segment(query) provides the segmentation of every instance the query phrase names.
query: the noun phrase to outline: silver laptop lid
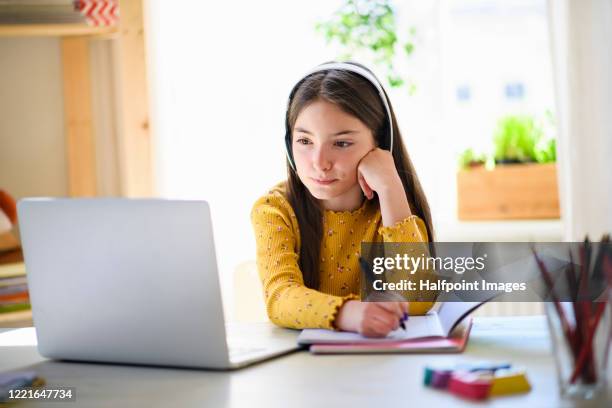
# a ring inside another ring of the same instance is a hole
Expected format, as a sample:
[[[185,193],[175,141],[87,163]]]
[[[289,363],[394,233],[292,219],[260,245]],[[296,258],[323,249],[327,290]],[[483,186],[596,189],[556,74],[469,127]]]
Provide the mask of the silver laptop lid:
[[[219,368],[229,365],[219,282],[209,207],[205,201],[179,201],[155,199],[23,199],[18,204],[18,213],[39,352],[48,358]]]

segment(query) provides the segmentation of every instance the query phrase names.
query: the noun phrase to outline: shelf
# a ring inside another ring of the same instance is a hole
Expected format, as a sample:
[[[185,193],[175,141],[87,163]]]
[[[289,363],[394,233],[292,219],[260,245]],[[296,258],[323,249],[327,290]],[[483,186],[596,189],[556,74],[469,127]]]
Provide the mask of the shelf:
[[[105,27],[97,27],[84,24],[0,24],[0,37],[20,37],[75,36],[105,36],[114,34],[118,32],[117,26]]]
[[[12,328],[29,327],[33,326],[32,315],[32,310],[22,310],[8,313],[4,313],[0,314],[0,328]]]

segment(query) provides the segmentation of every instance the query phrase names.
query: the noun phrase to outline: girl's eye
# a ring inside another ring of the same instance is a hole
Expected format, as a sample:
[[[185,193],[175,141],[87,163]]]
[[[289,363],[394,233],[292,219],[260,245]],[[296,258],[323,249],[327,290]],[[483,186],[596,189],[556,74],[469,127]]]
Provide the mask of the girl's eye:
[[[301,138],[296,140],[297,143],[300,144],[306,145],[310,143],[311,142],[307,139]]]
[[[335,142],[335,145],[339,147],[344,148],[351,146],[353,143],[345,141],[339,141]]]

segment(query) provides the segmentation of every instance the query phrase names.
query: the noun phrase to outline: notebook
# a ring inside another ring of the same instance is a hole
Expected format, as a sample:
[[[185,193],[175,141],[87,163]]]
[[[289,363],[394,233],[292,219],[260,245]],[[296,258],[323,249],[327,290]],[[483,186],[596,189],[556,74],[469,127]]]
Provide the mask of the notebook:
[[[436,308],[424,316],[411,316],[405,323],[405,329],[400,328],[390,333],[384,338],[370,338],[354,332],[341,332],[323,329],[304,329],[298,337],[298,343],[302,345],[311,345],[311,352],[315,353],[380,352],[459,352],[463,350],[468,337],[471,326],[471,319],[466,319],[467,316],[485,302],[448,302],[438,304]]]
[[[441,338],[431,337],[408,340],[375,342],[353,343],[325,344],[314,344],[310,346],[310,352],[314,354],[338,354],[383,353],[460,353],[465,349],[471,328],[472,324],[472,318],[465,319],[453,330],[448,338]]]

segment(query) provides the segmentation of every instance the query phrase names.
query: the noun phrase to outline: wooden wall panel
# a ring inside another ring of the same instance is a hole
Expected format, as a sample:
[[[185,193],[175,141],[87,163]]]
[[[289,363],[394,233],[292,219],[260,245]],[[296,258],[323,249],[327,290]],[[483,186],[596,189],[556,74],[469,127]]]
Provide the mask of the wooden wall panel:
[[[89,40],[85,37],[65,37],[61,40],[64,112],[67,156],[68,184],[69,195],[73,197],[96,196],[96,158],[92,119],[91,100],[91,85],[89,61]]]
[[[153,195],[153,161],[152,146],[149,127],[148,91],[144,29],[143,0],[125,0],[120,2],[120,24],[116,59],[118,82],[117,91],[119,110],[119,165],[122,194],[129,197],[144,197]]]

